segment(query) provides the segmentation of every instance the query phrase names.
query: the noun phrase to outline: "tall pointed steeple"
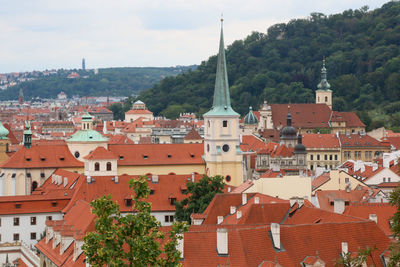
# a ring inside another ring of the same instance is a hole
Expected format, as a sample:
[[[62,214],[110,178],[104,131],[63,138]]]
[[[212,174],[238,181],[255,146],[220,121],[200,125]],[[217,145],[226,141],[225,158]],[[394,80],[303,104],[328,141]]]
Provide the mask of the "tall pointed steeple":
[[[325,59],[323,59],[323,65],[321,69],[321,80],[317,87],[322,90],[330,90],[330,85],[327,80],[327,71],[325,65]]]
[[[213,101],[213,105],[210,111],[204,115],[240,115],[234,111],[231,106],[229,87],[226,63],[224,44],[223,27],[223,20],[221,17],[221,27],[219,49],[217,64],[216,77],[215,84]]]

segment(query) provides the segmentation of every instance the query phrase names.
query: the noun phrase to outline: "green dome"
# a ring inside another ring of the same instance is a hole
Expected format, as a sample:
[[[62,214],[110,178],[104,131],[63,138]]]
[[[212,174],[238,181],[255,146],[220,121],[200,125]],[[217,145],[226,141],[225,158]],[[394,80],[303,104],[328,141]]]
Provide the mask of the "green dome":
[[[254,114],[252,110],[252,109],[251,105],[249,108],[249,112],[244,118],[244,124],[249,125],[257,124],[258,123],[258,119],[257,118]]]
[[[1,122],[0,123],[0,138],[1,140],[8,139],[8,137],[9,131],[5,128]]]
[[[67,141],[70,142],[106,142],[109,140],[98,132],[94,130],[80,130],[73,134]]]

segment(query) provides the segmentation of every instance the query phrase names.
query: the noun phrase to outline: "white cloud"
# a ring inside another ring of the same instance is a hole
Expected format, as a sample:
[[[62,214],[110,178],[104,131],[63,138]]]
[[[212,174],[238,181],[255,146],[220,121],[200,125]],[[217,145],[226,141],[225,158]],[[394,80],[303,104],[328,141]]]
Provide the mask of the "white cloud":
[[[265,32],[268,27],[279,22],[285,22],[293,18],[306,17],[312,12],[321,12],[327,14],[340,12],[350,8],[355,9],[367,4],[372,8],[380,7],[386,0],[325,0],[317,2],[313,0],[283,0],[279,1],[251,0],[154,0],[148,1],[134,0],[84,0],[57,1],[51,0],[26,0],[16,1],[0,0],[1,9],[0,14],[0,72],[5,72],[52,68],[74,68],[80,66],[81,58],[85,57],[88,68],[116,66],[164,66],[198,64],[217,52],[219,33],[219,16],[224,13],[225,23],[224,27],[226,44],[245,37],[253,31]]]

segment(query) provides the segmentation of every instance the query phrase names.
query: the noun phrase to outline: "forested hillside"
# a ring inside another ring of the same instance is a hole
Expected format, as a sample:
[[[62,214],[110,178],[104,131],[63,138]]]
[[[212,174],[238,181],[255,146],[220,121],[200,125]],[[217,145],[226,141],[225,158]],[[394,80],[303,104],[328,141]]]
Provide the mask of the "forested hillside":
[[[247,112],[250,105],[257,107],[265,99],[270,103],[306,103],[315,101],[314,92],[319,81],[322,59],[325,58],[329,81],[334,97],[334,109],[341,111],[356,110],[364,122],[372,129],[384,124],[395,129],[400,125],[400,2],[394,1],[370,12],[366,6],[356,10],[347,10],[340,14],[328,15],[313,13],[306,19],[295,19],[285,24],[276,24],[269,28],[266,33],[254,32],[245,39],[233,42],[226,50],[229,81],[233,108],[242,115]],[[152,88],[141,93],[140,97],[154,113],[172,117],[182,112],[195,112],[202,114],[211,107],[216,67],[216,56],[212,56],[195,70],[173,77],[168,77]]]
[[[29,99],[37,97],[44,98],[54,98],[62,91],[66,93],[70,98],[75,95],[84,96],[104,96],[108,95],[115,96],[129,96],[133,94],[137,94],[144,89],[151,87],[165,77],[177,75],[196,66],[182,66],[178,67],[168,67],[164,68],[148,67],[142,67],[108,68],[100,69],[96,75],[93,70],[86,71],[82,70],[73,70],[79,74],[80,78],[70,79],[66,77],[73,71],[71,70],[58,70],[56,75],[42,76],[35,80],[19,84],[0,92],[0,100],[17,99],[20,88],[22,88],[25,98]]]

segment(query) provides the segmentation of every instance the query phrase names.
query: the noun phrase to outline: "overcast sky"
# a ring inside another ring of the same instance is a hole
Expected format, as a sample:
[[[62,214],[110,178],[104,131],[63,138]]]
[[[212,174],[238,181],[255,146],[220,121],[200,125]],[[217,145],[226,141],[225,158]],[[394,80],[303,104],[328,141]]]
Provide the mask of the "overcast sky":
[[[87,68],[135,66],[170,66],[198,64],[212,55],[217,53],[221,13],[223,13],[224,21],[225,45],[230,44],[235,40],[244,38],[253,31],[266,32],[267,28],[276,23],[289,21],[290,19],[307,17],[312,11],[327,14],[339,13],[347,9],[357,9],[367,4],[372,9],[382,6],[388,0],[209,0],[63,0],[0,0],[0,73],[9,72],[67,68],[80,68],[82,58],[86,59]]]

